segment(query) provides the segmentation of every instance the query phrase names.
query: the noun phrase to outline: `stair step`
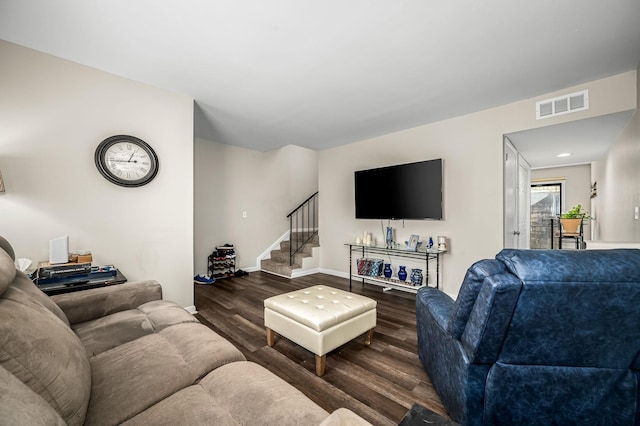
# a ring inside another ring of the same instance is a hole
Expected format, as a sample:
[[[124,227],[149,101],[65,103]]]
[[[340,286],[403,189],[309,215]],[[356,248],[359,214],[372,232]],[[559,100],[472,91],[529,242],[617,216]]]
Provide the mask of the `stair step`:
[[[313,248],[319,247],[319,237],[316,233],[308,242],[306,242],[294,256],[294,261],[293,265],[289,265],[290,249],[291,240],[283,241],[280,244],[280,249],[272,250],[270,255],[270,259],[265,259],[261,261],[261,270],[282,276],[291,277],[293,270],[302,268],[302,259],[313,256]],[[309,237],[308,233],[297,234],[292,234],[294,242],[298,234],[300,241]]]
[[[317,238],[313,238],[308,242],[303,245],[300,249],[299,252],[303,252],[308,254],[311,255],[314,247],[318,247],[319,246],[319,242]],[[291,241],[287,240],[286,241],[282,241],[280,244],[280,250],[281,250],[288,253],[291,245]]]
[[[271,260],[277,261],[288,264],[290,259],[290,254],[288,249],[286,250],[273,250],[271,253]],[[302,259],[307,257],[311,257],[311,252],[302,251],[295,254],[294,257],[294,264],[302,264]]]
[[[291,241],[303,241],[308,238],[309,238],[309,233],[292,233],[288,241],[283,241],[283,243],[288,243]],[[319,234],[315,233],[307,243],[310,244],[319,245]]]
[[[301,267],[299,266],[293,265],[293,267],[286,263],[270,260],[272,259],[265,259],[261,261],[261,270],[283,276],[291,277],[293,269],[297,269]]]

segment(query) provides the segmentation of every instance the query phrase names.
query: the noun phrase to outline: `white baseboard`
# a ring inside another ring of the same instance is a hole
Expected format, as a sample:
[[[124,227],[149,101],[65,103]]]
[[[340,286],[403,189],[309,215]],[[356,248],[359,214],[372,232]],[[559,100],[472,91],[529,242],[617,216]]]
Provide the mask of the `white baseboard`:
[[[319,268],[317,272],[335,276],[342,278],[348,279],[349,278],[349,274],[345,272],[334,270],[327,269],[323,268]]]
[[[309,275],[315,274],[320,272],[319,268],[315,268],[313,269],[306,269],[308,270],[301,269],[297,269],[292,271],[292,274],[290,278],[296,278]]]
[[[293,278],[291,277],[271,271],[263,271],[266,273],[277,276],[288,279]]]
[[[185,311],[186,310],[193,315],[193,314],[197,314],[198,312],[195,306],[193,304],[192,306],[184,307]]]

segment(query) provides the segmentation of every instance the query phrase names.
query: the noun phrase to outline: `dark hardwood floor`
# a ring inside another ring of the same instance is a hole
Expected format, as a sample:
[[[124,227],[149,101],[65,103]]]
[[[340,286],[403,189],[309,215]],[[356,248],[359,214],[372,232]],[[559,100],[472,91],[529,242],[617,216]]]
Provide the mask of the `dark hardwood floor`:
[[[384,292],[381,287],[354,282],[353,292],[377,300],[377,325],[371,346],[365,347],[363,335],[328,354],[325,375],[321,378],[316,376],[314,354],[282,337],[277,336],[273,347],[267,346],[263,317],[263,300],[271,296],[319,284],[348,290],[349,280],[323,274],[317,274],[294,279],[287,279],[261,272],[252,272],[247,276],[221,279],[212,285],[195,285],[195,304],[198,311],[197,317],[201,322],[229,340],[244,353],[247,359],[262,365],[297,388],[329,412],[341,407],[347,407],[375,425],[397,425],[414,401],[446,417],[446,413],[418,359],[414,295],[397,291]]]

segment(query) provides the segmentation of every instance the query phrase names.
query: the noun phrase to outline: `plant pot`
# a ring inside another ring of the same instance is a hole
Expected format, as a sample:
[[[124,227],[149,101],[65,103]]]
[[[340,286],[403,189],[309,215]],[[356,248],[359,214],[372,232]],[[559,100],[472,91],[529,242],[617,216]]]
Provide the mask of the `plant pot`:
[[[560,220],[561,226],[562,224],[563,233],[572,234],[578,234],[581,222],[582,222],[582,218],[561,218]]]

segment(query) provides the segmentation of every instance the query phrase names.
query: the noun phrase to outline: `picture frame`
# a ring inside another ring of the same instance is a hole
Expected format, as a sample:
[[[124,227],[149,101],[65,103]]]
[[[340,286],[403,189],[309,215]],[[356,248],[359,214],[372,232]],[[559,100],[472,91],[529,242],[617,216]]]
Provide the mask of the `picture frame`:
[[[408,242],[407,243],[407,250],[412,251],[417,251],[417,248],[419,240],[419,235],[412,234],[410,237]]]

